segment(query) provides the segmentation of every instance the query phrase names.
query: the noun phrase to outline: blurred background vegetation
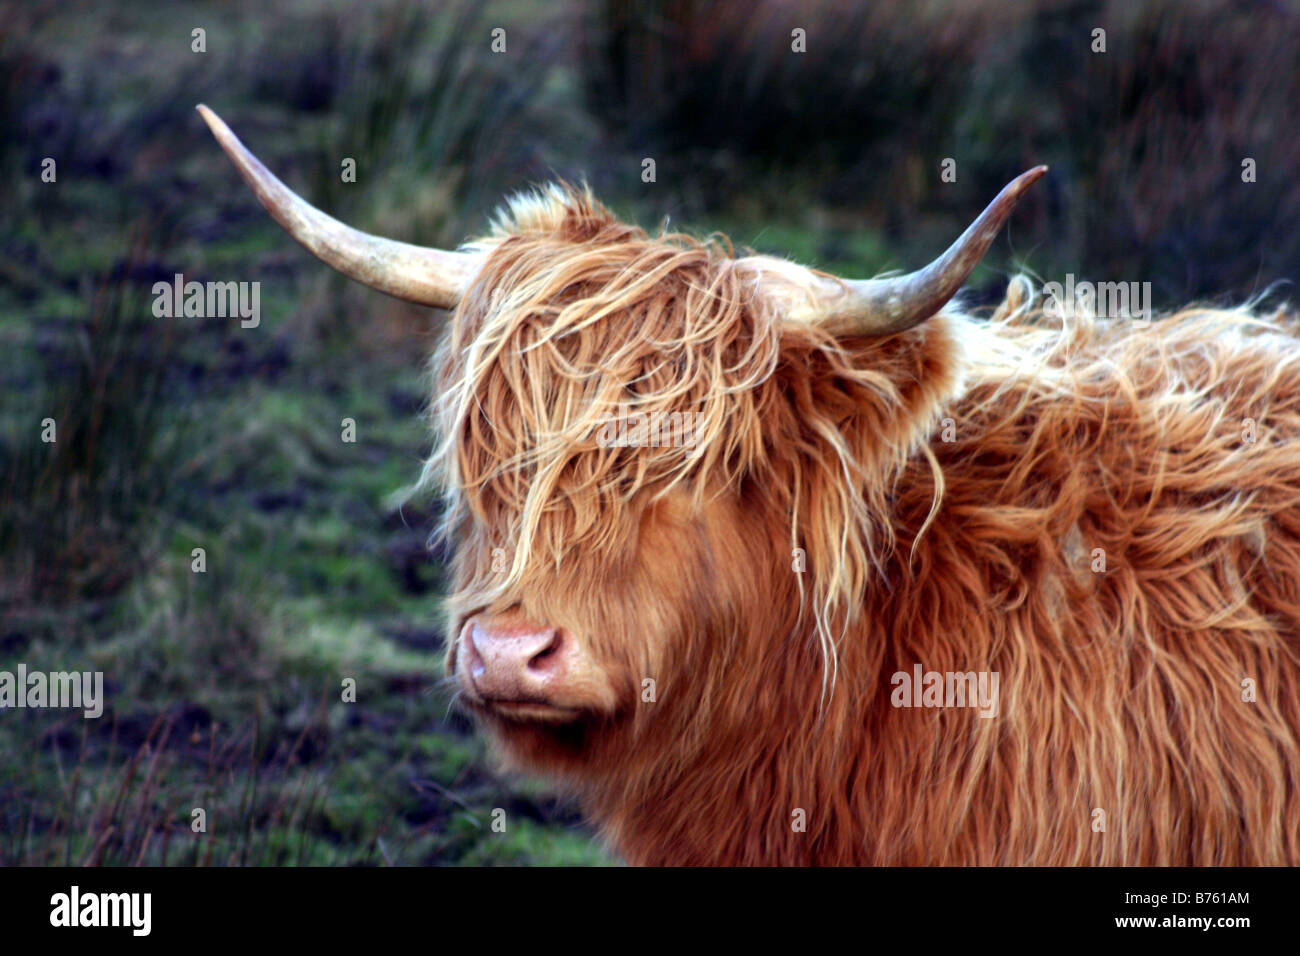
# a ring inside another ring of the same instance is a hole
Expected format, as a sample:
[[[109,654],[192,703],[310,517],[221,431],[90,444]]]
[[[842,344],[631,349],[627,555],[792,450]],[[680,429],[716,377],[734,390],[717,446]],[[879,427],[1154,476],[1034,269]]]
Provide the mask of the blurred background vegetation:
[[[446,316],[395,302],[335,276],[290,241],[257,205],[192,108],[208,102],[268,165],[313,202],[358,227],[409,241],[452,245],[480,230],[502,194],[555,176],[588,180],[615,210],[646,225],[727,232],[736,243],[855,276],[920,265],[948,244],[1011,176],[1037,163],[1052,165],[972,282],[969,304],[995,302],[1010,270],[1029,268],[1041,276],[1151,282],[1158,306],[1196,298],[1236,303],[1300,272],[1300,7],[1295,2],[890,0],[862,3],[691,0],[307,3],[4,2],[0,13],[0,667],[104,671],[108,710],[98,722],[62,710],[0,712],[0,863],[375,864],[610,863],[572,807],[539,782],[500,775],[439,684],[444,554],[427,547],[437,502],[402,499],[427,451],[425,362]],[[261,282],[262,321],[153,318],[150,287],[181,271],[187,279]],[[207,809],[208,834],[190,832],[191,808]],[[357,703],[341,703],[340,682],[357,680]],[[357,421],[357,443],[340,441],[342,418]],[[495,807],[508,811],[505,835],[488,827]],[[940,182],[940,162],[956,159],[957,182]],[[357,182],[341,182],[342,158],[356,159]],[[44,418],[56,419],[57,443],[40,441]],[[45,157],[57,160],[57,182],[40,181]],[[1242,183],[1243,159],[1255,159],[1258,182]],[[193,29],[206,30],[206,54],[191,51]],[[806,31],[807,53],[791,51],[793,29]],[[190,570],[195,547],[206,549],[206,572]],[[1092,52],[1094,28],[1106,30],[1106,53]],[[643,158],[656,160],[655,182],[642,181]],[[493,29],[505,29],[506,51],[491,50]]]

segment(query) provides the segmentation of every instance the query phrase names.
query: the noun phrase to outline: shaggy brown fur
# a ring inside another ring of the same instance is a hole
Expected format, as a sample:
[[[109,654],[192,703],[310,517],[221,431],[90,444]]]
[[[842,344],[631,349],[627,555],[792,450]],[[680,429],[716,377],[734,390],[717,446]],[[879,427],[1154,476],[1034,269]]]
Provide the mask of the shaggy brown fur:
[[[1298,864],[1300,853],[1300,340],[1241,311],[1190,309],[1152,323],[1043,316],[1017,279],[990,323],[947,312],[906,333],[871,340],[784,320],[784,305],[801,289],[764,287],[722,247],[675,236],[650,237],[617,221],[585,193],[560,187],[516,202],[481,247],[491,252],[437,356],[437,425],[446,441],[425,472],[448,489],[447,533],[458,546],[450,635],[476,612],[567,628],[596,659],[613,690],[577,721],[559,726],[479,714],[509,762],[563,779],[620,854],[636,864]],[[994,719],[963,708],[895,709],[890,677],[917,664],[931,671],[998,671],[1002,698]],[[597,446],[593,424],[622,402],[641,410],[699,411],[699,455],[672,448]]]

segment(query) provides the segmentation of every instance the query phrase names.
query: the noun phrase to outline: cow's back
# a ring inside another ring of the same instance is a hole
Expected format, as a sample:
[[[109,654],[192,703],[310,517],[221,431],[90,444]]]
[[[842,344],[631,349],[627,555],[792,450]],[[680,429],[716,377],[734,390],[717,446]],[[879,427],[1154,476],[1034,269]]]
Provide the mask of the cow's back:
[[[882,862],[1211,864],[1300,863],[1300,344],[1285,334],[1247,335],[1233,314],[1199,313],[1149,324],[1087,325],[1056,337],[1025,331],[1022,361],[1005,367],[984,363],[949,406],[930,446],[944,477],[943,505],[917,540],[935,496],[930,464],[919,455],[899,482],[900,537],[889,590],[875,611],[894,624],[885,671],[997,672],[999,715],[981,718],[970,707],[927,712],[885,705],[883,691],[874,711],[879,786],[913,788],[915,803],[882,800],[894,813],[873,857]]]

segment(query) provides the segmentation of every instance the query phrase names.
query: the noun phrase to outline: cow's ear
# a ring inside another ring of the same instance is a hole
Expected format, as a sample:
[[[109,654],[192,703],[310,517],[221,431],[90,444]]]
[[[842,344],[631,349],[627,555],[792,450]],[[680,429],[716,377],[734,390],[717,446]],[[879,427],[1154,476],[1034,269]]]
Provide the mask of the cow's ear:
[[[815,431],[819,426],[834,425],[862,463],[869,460],[896,461],[930,433],[942,410],[962,384],[964,362],[961,350],[961,317],[941,314],[914,328],[894,335],[881,337],[848,332],[835,333],[825,327],[786,326],[779,365],[783,391],[788,396],[794,427],[804,422]]]

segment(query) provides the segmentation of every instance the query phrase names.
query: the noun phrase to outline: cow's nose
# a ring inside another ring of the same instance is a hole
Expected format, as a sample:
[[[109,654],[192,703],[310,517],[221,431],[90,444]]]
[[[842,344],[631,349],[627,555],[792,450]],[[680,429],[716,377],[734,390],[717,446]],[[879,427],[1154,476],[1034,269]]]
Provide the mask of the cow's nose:
[[[556,686],[562,682],[566,667],[568,641],[558,628],[525,626],[501,627],[475,619],[467,623],[463,642],[467,675],[480,696],[491,701],[548,703]]]

